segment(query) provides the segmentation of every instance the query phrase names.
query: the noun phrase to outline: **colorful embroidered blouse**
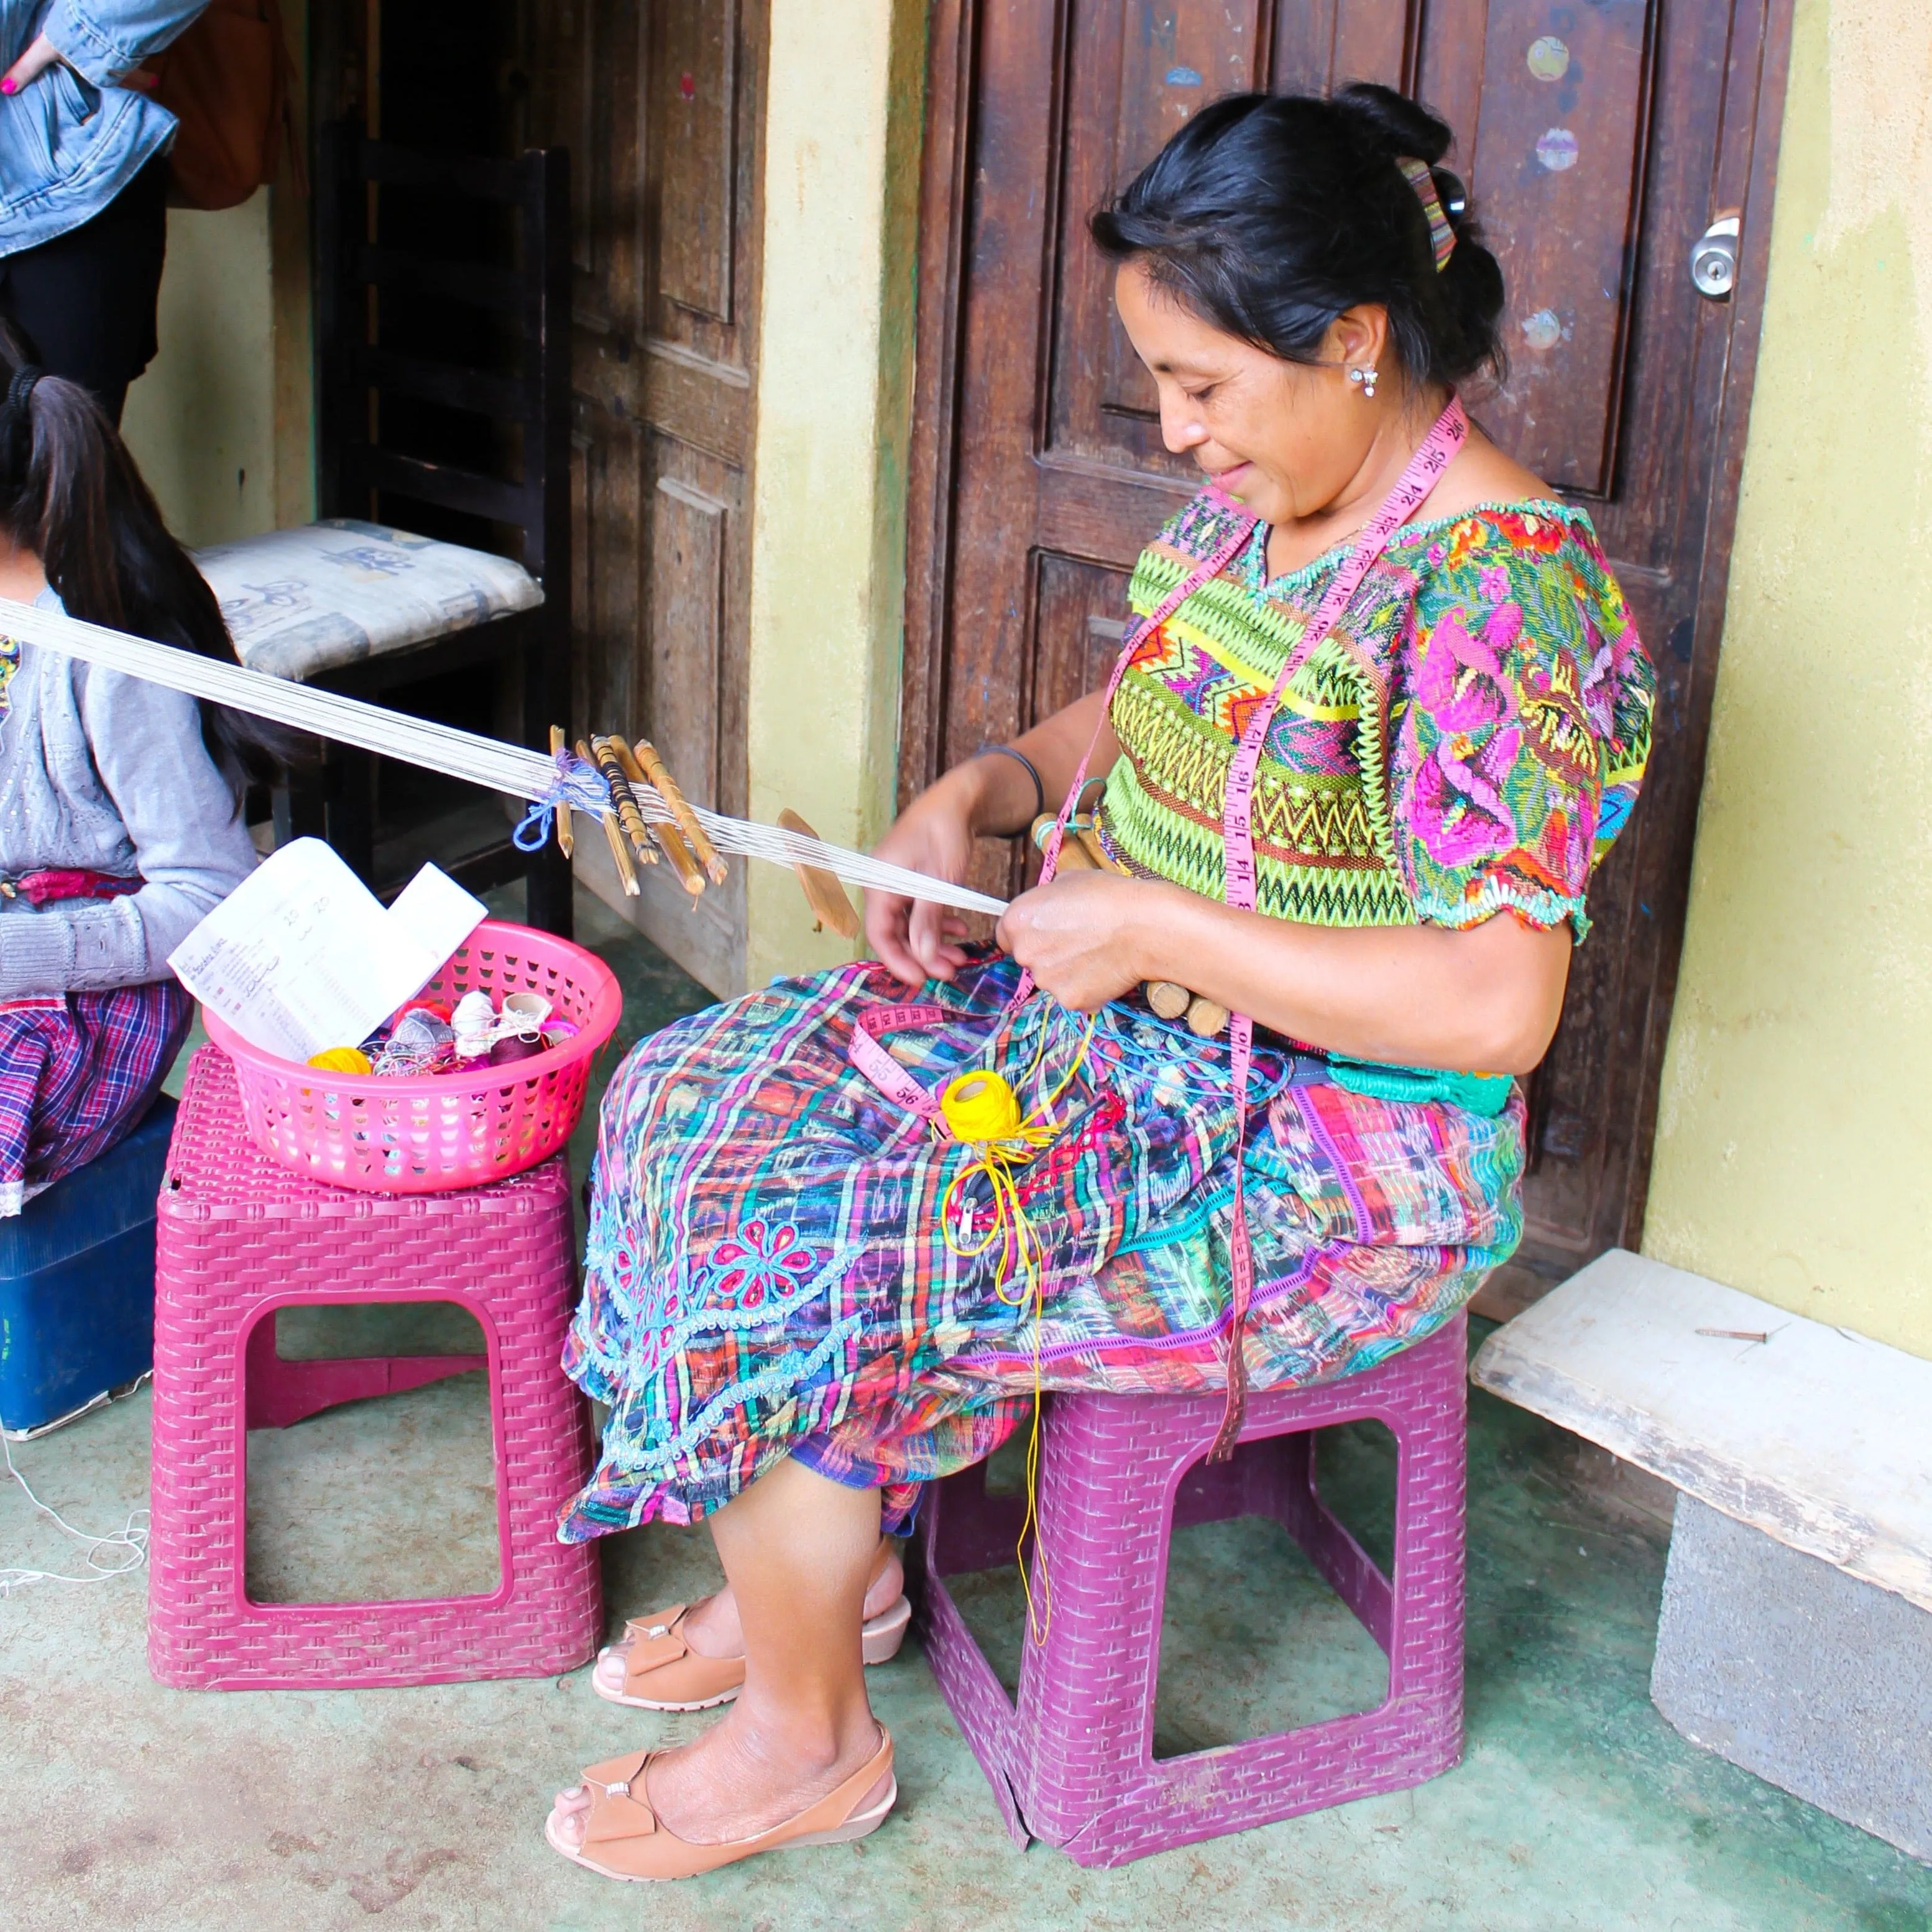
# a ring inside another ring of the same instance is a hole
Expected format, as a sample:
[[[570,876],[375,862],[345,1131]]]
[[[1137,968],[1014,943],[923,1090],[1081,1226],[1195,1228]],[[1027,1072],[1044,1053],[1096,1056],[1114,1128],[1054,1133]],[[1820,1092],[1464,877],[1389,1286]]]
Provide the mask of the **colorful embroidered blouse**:
[[[1654,685],[1652,666],[1586,513],[1557,502],[1534,500],[1404,526],[1366,575],[1342,620],[1291,680],[1269,730],[1255,788],[1253,822],[1259,910],[1298,922],[1343,927],[1428,922],[1468,928],[1506,908],[1545,930],[1568,918],[1582,938],[1588,879],[1628,817],[1648,757]],[[1216,898],[1224,896],[1222,807],[1234,740],[1297,644],[1347,547],[1268,582],[1263,526],[1233,566],[1200,588],[1136,650],[1111,712],[1124,754],[1108,777],[1099,818],[1106,843],[1128,866]],[[1141,556],[1129,590],[1132,608],[1143,616],[1232,533],[1234,513],[1204,494],[1174,519]]]

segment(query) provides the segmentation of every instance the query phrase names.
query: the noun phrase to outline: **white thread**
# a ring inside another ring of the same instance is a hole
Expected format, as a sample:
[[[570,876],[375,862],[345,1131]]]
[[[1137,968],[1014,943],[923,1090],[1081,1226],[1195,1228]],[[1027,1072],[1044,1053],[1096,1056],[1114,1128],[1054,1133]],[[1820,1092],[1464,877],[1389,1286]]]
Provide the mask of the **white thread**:
[[[151,1510],[143,1507],[131,1510],[122,1529],[105,1536],[96,1536],[76,1528],[38,1496],[13,1461],[3,1417],[0,1415],[0,1453],[7,1473],[17,1484],[37,1512],[50,1520],[60,1531],[86,1550],[86,1574],[40,1570],[21,1566],[0,1565],[0,1600],[20,1589],[43,1582],[82,1585],[104,1582],[141,1568],[147,1562]],[[106,1564],[100,1559],[102,1551],[118,1550],[122,1560]]]
[[[300,732],[326,736],[529,801],[544,800],[556,784],[558,770],[548,755],[395,712],[320,688],[296,682],[90,623],[44,608],[0,598],[0,634],[278,722]],[[776,863],[814,866],[863,888],[996,916],[1006,908],[1004,900],[779,827],[731,818],[693,805],[690,808],[719,850]],[[647,821],[674,824],[674,817],[653,786],[634,783],[632,788]]]

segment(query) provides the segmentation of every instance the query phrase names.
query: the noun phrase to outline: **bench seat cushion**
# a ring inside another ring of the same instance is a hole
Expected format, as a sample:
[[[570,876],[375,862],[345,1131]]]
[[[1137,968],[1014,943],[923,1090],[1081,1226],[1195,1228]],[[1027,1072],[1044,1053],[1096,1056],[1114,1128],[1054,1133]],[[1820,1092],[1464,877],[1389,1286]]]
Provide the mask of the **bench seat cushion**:
[[[242,660],[249,668],[303,681],[349,664],[394,652],[541,604],[542,588],[520,565],[504,557],[354,519],[331,519],[201,550],[194,559],[215,593]]]

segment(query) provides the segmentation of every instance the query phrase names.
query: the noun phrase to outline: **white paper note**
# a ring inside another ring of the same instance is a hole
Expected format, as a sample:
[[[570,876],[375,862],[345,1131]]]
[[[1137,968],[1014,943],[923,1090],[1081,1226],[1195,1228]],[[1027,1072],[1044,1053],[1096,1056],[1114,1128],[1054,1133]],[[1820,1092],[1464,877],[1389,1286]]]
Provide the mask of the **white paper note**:
[[[426,865],[390,908],[385,908],[326,843],[305,837],[277,850],[191,932],[168,962],[184,986],[252,1046],[301,1061],[328,1048],[358,1045],[435,974],[487,914],[486,906],[432,865]]]

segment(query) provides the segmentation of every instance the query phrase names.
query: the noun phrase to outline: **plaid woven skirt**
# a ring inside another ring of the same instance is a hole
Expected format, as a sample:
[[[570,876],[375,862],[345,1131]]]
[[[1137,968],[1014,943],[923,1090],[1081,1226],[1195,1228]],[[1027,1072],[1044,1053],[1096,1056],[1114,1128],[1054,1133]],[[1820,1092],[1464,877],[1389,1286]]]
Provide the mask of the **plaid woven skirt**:
[[[190,1028],[193,1001],[177,982],[172,980],[106,992],[80,992],[0,1002],[0,1216],[18,1216],[26,1201],[116,1144],[146,1113]]]
[[[893,1055],[928,1089],[975,1065],[1004,1072],[1028,1105],[1064,1080],[1056,1137],[1020,1172],[1019,1202],[1042,1258],[1040,1304],[1000,1266],[998,1242],[971,1256],[958,1217],[950,1244],[939,1218],[948,1186],[976,1156],[885,1098],[847,1058],[857,1017],[907,998],[882,966],[860,964],[773,986],[676,1022],[638,1044],[605,1095],[592,1180],[585,1295],[566,1348],[566,1369],[610,1411],[593,1479],[564,1510],[561,1534],[572,1542],[651,1520],[698,1521],[788,1454],[843,1483],[884,1489],[888,1527],[908,1515],[920,1484],[987,1456],[1028,1412],[1036,1357],[1046,1388],[1192,1394],[1224,1388],[1231,1294],[1228,1256],[1236,1130],[1227,1048],[1120,1003],[1091,1022],[1040,994],[1009,1012],[1018,972],[1010,959],[987,957],[919,996],[946,1010],[945,1025],[886,1036]],[[1448,1320],[1520,1238],[1521,1099],[1489,1119],[1448,1105],[1373,1100],[1332,1085],[1289,1085],[1285,1058],[1258,1044],[1244,1161],[1256,1285],[1244,1349],[1252,1388],[1318,1382],[1373,1365]],[[976,1174],[962,1190],[992,1227],[988,1185]]]

